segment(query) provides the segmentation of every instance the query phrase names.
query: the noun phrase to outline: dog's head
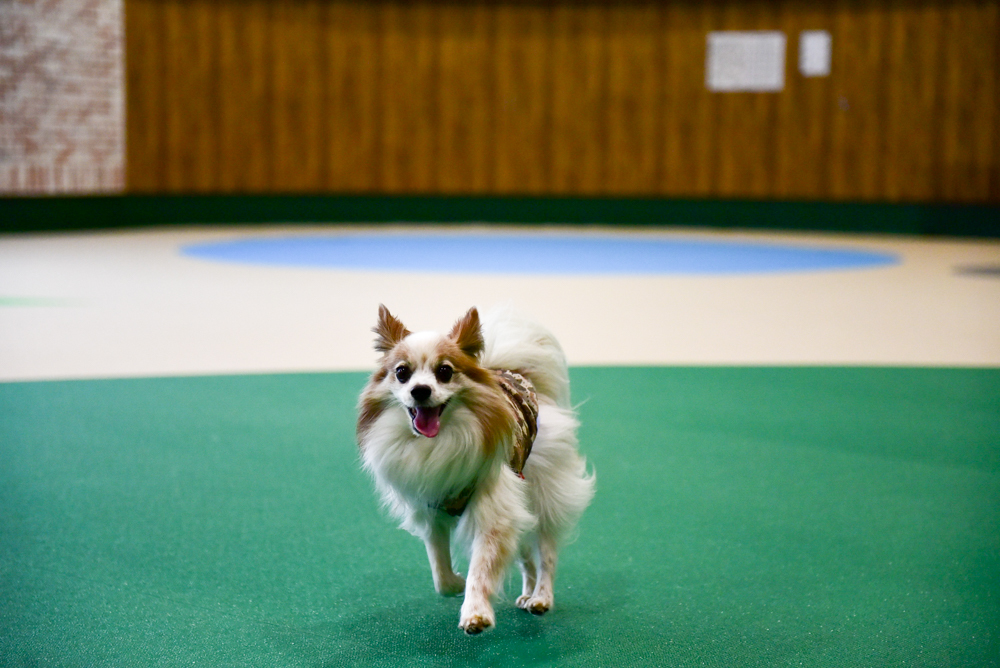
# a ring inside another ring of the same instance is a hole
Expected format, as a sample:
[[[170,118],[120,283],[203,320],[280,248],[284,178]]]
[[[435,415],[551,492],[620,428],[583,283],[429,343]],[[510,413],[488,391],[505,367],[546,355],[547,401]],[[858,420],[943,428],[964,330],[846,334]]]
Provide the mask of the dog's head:
[[[447,414],[475,385],[484,383],[487,372],[480,367],[477,360],[484,344],[478,311],[473,307],[458,321],[447,335],[431,332],[412,333],[384,306],[380,306],[377,326],[373,330],[376,334],[375,349],[383,354],[380,367],[372,377],[372,383],[408,413],[413,432],[428,438],[436,437],[447,420]]]

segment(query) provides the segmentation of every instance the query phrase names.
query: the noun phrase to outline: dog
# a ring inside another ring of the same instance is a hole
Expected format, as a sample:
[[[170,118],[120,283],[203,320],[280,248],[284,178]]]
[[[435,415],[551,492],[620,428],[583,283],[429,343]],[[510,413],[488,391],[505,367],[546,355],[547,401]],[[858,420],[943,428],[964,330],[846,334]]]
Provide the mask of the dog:
[[[387,510],[400,521],[402,527],[424,541],[436,591],[443,596],[464,595],[458,627],[471,636],[496,626],[492,598],[499,591],[507,566],[516,559],[522,573],[522,588],[516,607],[540,616],[553,607],[553,585],[558,549],[594,496],[595,478],[577,449],[577,418],[571,406],[566,358],[554,336],[539,325],[507,309],[497,310],[481,320],[474,306],[447,333],[411,332],[382,305],[379,309],[375,345],[381,360],[362,392],[358,403],[357,438],[363,468],[370,474]],[[452,535],[470,550],[467,579],[454,571],[451,553]]]

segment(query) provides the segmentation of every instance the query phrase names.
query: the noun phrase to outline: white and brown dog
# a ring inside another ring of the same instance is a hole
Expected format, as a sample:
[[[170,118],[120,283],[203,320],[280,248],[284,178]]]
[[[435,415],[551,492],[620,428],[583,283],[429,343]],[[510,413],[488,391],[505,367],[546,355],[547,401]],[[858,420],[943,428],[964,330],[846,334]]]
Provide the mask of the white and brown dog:
[[[431,332],[412,333],[382,305],[376,328],[376,350],[382,353],[380,364],[360,396],[357,433],[363,467],[371,474],[388,510],[401,521],[401,526],[425,541],[436,591],[445,596],[464,594],[459,627],[473,635],[496,624],[491,598],[500,586],[507,565],[517,557],[523,576],[523,589],[515,605],[534,614],[543,614],[553,606],[553,581],[559,543],[576,522],[594,494],[594,478],[577,450],[577,420],[570,405],[567,365],[559,344],[547,330],[508,311],[496,311],[481,324],[477,309],[470,309],[447,335]],[[452,532],[471,549],[468,580],[454,572],[451,555]]]

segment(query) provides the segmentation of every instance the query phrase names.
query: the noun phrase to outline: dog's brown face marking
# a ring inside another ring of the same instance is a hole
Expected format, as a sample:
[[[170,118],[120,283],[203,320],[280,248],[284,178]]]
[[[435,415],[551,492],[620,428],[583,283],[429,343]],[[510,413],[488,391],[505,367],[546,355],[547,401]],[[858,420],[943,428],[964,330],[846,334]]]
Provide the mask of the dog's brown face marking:
[[[366,435],[375,422],[385,409],[386,405],[384,401],[366,392],[361,398],[358,409],[358,417],[356,427],[356,434],[359,447],[362,447]]]

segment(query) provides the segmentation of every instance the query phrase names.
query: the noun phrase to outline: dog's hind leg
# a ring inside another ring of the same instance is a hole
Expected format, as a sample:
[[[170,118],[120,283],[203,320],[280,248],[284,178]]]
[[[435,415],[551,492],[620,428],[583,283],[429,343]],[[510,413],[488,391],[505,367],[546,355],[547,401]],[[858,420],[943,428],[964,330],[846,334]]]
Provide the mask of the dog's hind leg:
[[[536,569],[534,540],[530,542],[527,541],[522,544],[519,560],[519,565],[522,575],[522,594],[517,598],[516,603],[517,607],[525,610],[528,601],[533,595],[536,584],[537,571]]]
[[[460,575],[455,573],[452,566],[450,543],[451,532],[454,522],[441,516],[433,519],[430,527],[430,531],[425,540],[425,544],[431,568],[435,588],[438,593],[444,596],[457,596],[465,590],[465,579]]]
[[[518,599],[518,607],[537,615],[542,615],[552,608],[554,600],[554,578],[557,561],[558,542],[556,538],[544,532],[540,532],[538,538],[538,560],[535,587],[529,598],[524,596]]]

